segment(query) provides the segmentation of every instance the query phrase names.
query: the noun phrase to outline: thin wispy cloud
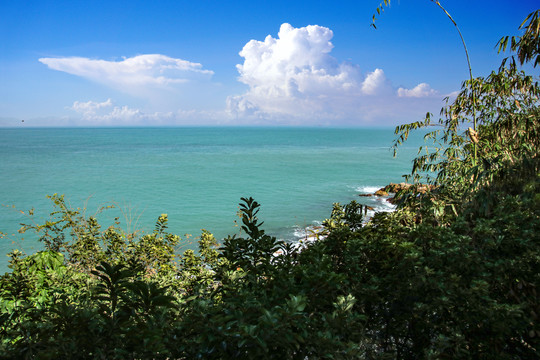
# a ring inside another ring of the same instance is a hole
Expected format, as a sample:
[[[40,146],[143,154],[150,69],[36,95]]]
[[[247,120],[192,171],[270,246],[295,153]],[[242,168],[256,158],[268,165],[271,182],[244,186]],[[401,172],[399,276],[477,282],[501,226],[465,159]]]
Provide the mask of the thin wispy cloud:
[[[133,95],[144,95],[144,90],[153,89],[166,89],[191,81],[209,79],[215,72],[204,69],[201,64],[157,54],[145,54],[123,59],[119,61],[114,61],[76,57],[40,58],[39,61],[51,69],[64,72],[91,80]]]

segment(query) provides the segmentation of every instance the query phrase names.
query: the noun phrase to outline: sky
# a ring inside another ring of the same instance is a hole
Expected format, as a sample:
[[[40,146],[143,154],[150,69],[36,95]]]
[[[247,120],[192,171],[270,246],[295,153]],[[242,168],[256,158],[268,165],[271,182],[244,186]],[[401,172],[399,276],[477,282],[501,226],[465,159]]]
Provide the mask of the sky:
[[[419,120],[429,111],[438,114],[446,97],[454,98],[469,73],[459,33],[442,10],[429,0],[395,0],[376,21],[377,30],[369,25],[380,0],[332,1],[158,1],[77,1],[28,1],[0,1],[0,127],[191,126],[322,126],[375,127],[392,126]],[[468,47],[474,76],[486,76],[498,67],[504,56],[496,53],[495,44],[504,35],[519,35],[518,25],[540,5],[539,0],[441,0],[458,25]]]

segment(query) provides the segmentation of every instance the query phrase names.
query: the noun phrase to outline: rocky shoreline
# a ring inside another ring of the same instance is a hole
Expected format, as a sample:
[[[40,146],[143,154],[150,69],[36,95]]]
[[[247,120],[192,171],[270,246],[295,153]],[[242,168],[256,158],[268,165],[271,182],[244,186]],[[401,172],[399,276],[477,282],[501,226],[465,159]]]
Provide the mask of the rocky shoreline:
[[[387,197],[387,201],[393,204],[397,203],[397,199],[396,194],[401,191],[407,190],[413,186],[413,184],[406,183],[402,182],[403,183],[391,183],[373,193],[365,194],[360,194],[357,196],[366,197],[374,197],[372,196],[381,197]],[[417,193],[423,194],[434,189],[435,187],[434,185],[426,184],[417,184],[415,189]]]
[[[381,188],[372,193],[367,193],[359,194],[357,196],[371,198],[379,202],[388,202],[395,210],[395,205],[398,201],[396,195],[401,191],[407,190],[413,186],[412,184],[401,182],[403,183],[390,183],[384,187]],[[323,237],[324,229],[323,225],[313,225],[303,228],[303,234],[294,242],[294,246],[301,248],[305,247],[310,243],[318,240]],[[362,204],[366,222],[376,211],[389,211],[387,210],[382,210],[366,204]],[[422,194],[434,189],[435,185],[419,184],[415,185],[415,191]]]

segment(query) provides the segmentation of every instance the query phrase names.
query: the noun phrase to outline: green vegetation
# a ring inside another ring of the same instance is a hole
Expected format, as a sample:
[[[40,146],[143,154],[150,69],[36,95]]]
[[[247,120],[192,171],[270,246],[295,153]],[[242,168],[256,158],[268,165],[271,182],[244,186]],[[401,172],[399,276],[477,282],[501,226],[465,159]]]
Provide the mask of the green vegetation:
[[[429,192],[417,193],[414,186],[399,195],[400,205],[396,212],[379,214],[362,226],[362,206],[354,202],[343,206],[335,204],[330,218],[324,222],[324,237],[301,251],[265,233],[257,216],[260,205],[249,197],[241,200],[242,235],[225,238],[220,246],[209,232],[204,231],[199,239],[199,250],[175,255],[174,249],[180,238],[167,232],[167,215],[160,215],[151,234],[126,233],[116,223],[103,229],[94,218],[67,207],[62,196],[51,196],[56,210],[44,225],[24,226],[23,231],[37,231],[47,250],[26,256],[16,251],[11,254],[10,271],[0,278],[0,357],[7,359],[226,359],[230,358],[271,359],[540,359],[540,231],[539,86],[536,77],[523,73],[517,65],[532,61],[535,68],[540,56],[540,18],[537,10],[522,23],[522,37],[501,39],[499,50],[509,49],[515,53],[488,77],[467,80],[457,98],[442,109],[439,130],[426,135],[435,145],[415,159],[410,180],[435,184]],[[396,146],[405,140],[411,130],[431,125],[432,114],[426,120],[398,127]],[[462,130],[476,117],[477,129]]]

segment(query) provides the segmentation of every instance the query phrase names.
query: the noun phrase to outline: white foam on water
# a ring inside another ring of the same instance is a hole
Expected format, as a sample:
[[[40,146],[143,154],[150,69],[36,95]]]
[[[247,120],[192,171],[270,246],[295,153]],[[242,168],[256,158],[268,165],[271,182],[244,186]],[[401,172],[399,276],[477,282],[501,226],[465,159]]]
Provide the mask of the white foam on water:
[[[318,221],[314,221],[312,225],[305,227],[295,227],[293,231],[294,238],[291,242],[293,249],[301,251],[307,247],[312,243],[321,239],[325,236],[320,233],[325,229],[321,226],[322,222]],[[274,256],[284,255],[282,250],[279,250],[274,253]]]
[[[322,233],[325,229],[322,225],[322,221],[312,221],[310,225],[304,226],[295,226],[290,232],[293,238],[291,242],[294,248],[300,250],[304,249],[312,243],[325,237]],[[365,224],[378,212],[391,212],[395,210],[396,206],[388,201],[389,196],[374,196],[362,197],[359,201],[362,205],[372,207],[364,213],[363,223]],[[372,194],[385,186],[358,186],[353,189],[361,194]],[[280,255],[278,252],[274,255]]]
[[[378,190],[384,187],[385,186],[359,186],[361,187],[357,187],[354,189],[362,194],[372,194],[376,192]]]
[[[321,231],[323,230],[322,223],[318,221],[313,221],[314,224],[306,227],[296,227],[293,232],[296,242],[302,241],[309,242],[316,241],[320,235]]]
[[[378,199],[377,200],[377,205],[375,206],[374,207],[376,211],[381,212],[391,212],[395,210],[396,210],[396,205],[393,204],[389,202],[387,197],[382,197]]]

